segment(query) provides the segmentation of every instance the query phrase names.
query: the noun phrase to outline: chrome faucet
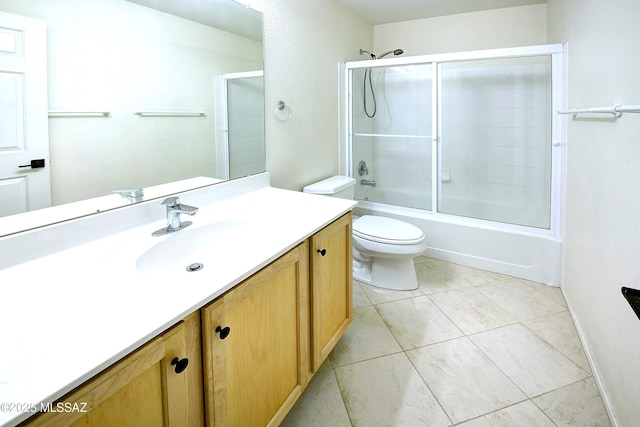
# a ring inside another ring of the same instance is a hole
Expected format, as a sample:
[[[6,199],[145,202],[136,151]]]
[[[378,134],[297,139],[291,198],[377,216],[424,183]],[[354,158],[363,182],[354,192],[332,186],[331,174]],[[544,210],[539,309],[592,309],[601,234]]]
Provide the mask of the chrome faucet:
[[[360,183],[362,184],[360,185],[367,186],[376,187],[376,183],[375,180],[369,180],[361,179]]]
[[[126,198],[132,202],[143,201],[144,191],[142,188],[133,188],[131,189],[125,189],[113,190],[112,192],[120,195],[125,198]]]
[[[195,215],[199,209],[195,207],[181,204],[179,197],[169,197],[162,202],[162,205],[166,205],[167,225],[166,227],[151,233],[155,236],[158,236],[177,231],[184,228],[185,228],[193,223],[189,221],[181,222],[180,215],[182,214],[186,214],[190,216]]]

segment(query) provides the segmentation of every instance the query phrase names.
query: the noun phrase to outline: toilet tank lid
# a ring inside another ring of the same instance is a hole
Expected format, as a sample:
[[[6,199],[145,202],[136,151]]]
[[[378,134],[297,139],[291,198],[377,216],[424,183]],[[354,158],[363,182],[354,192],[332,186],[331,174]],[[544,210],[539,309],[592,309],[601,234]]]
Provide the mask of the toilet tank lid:
[[[350,177],[337,175],[339,176],[334,176],[315,183],[308,185],[303,188],[303,192],[307,193],[318,194],[334,194],[339,192],[343,190],[356,184],[356,180]]]

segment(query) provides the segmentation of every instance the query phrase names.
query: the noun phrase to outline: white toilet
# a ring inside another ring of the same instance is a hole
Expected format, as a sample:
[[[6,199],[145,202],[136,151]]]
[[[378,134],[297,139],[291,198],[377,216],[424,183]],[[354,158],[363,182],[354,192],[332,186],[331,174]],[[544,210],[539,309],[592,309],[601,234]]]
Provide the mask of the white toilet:
[[[426,248],[425,236],[421,229],[406,222],[390,218],[370,215],[366,215],[359,217],[354,217],[352,228],[353,232],[353,265],[354,279],[372,285],[383,288],[397,290],[412,290],[418,288],[418,283],[413,258],[421,254]],[[344,176],[335,176],[304,187],[303,192],[353,199],[354,195],[356,179]]]

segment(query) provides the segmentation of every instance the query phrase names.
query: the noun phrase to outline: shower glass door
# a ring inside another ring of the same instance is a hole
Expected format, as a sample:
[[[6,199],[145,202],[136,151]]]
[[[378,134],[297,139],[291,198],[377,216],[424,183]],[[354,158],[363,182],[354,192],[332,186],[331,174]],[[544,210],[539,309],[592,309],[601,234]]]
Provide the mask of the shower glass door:
[[[229,179],[233,179],[265,171],[266,157],[264,127],[264,93],[263,76],[256,76],[232,79],[227,79],[227,100]]]
[[[214,76],[214,92],[216,123],[216,178],[223,179],[233,179],[263,172],[265,171],[266,158],[264,122],[264,87],[262,70],[251,72],[232,73]]]
[[[430,211],[429,218],[477,225],[485,221],[508,229],[558,236],[562,190],[562,123],[555,111],[561,109],[563,96],[563,54],[561,45],[526,47],[347,62],[349,96],[348,127],[346,134],[347,172],[357,180],[356,197],[364,208],[377,209],[376,203]]]
[[[551,226],[552,104],[551,55],[514,58],[474,60],[438,64],[439,86],[438,212],[455,215],[546,229]]]
[[[357,179],[356,199],[365,200],[421,209],[431,210],[432,166],[432,94],[433,88],[432,67],[430,63],[400,65],[353,69],[351,77],[351,139],[353,176]]]

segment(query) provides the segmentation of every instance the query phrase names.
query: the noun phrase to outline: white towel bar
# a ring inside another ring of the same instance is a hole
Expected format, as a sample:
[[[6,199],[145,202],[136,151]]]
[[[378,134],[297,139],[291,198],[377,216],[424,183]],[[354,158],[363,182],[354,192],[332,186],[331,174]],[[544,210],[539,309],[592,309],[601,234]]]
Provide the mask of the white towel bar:
[[[564,110],[558,111],[558,114],[573,114],[575,118],[576,114],[588,113],[597,113],[612,114],[615,118],[621,117],[623,113],[640,113],[640,105],[632,106],[626,106],[616,105],[609,107],[597,107],[581,109]]]

